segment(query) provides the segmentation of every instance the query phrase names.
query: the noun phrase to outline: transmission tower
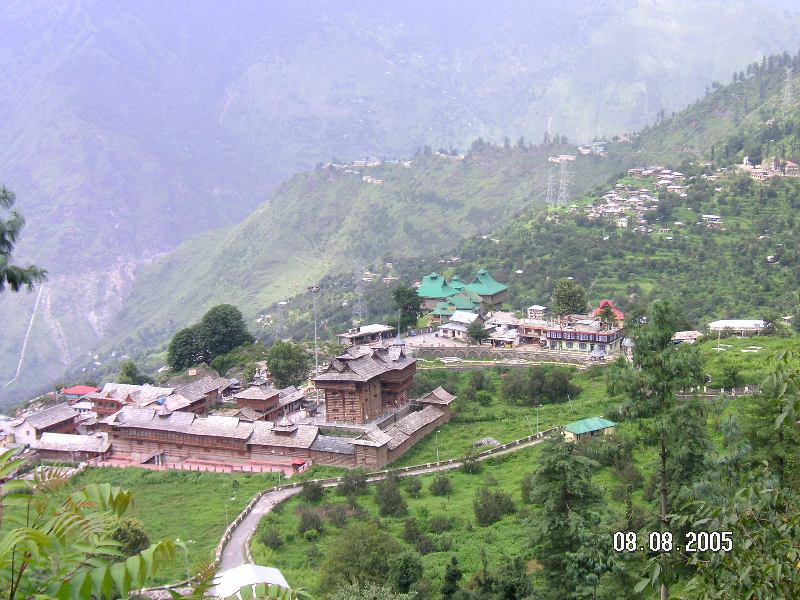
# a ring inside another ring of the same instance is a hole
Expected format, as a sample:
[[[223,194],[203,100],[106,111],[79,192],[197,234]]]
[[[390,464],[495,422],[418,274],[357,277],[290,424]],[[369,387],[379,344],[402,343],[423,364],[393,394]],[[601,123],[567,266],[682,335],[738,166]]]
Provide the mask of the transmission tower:
[[[569,186],[569,174],[567,166],[567,161],[562,160],[560,164],[560,180],[557,204],[562,204],[566,206],[568,198]]]
[[[546,205],[552,205],[555,200],[555,191],[554,172],[552,167],[549,167],[547,177],[547,190]]]
[[[784,94],[784,103],[786,109],[790,109],[793,105],[793,67],[786,67],[786,76]]]
[[[355,293],[356,297],[352,309],[352,321],[353,325],[359,325],[363,323],[367,315],[367,310],[366,303],[364,299],[364,283],[362,274],[357,274],[356,279]]]

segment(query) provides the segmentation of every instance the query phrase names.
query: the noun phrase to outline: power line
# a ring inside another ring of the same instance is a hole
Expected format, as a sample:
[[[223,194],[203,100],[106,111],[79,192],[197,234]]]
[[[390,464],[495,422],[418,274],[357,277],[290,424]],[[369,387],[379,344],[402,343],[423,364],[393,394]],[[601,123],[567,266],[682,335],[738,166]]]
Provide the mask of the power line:
[[[568,198],[569,188],[569,173],[566,160],[561,160],[560,165],[560,178],[558,198],[557,204],[566,206]]]
[[[552,167],[548,167],[547,180],[547,188],[546,205],[552,205],[555,201],[554,178],[554,172]]]

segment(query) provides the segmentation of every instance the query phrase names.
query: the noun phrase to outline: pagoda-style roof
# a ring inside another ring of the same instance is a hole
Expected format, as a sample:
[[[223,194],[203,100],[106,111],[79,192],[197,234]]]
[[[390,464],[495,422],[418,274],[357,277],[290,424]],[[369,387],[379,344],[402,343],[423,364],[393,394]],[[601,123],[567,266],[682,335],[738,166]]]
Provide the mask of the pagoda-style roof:
[[[424,276],[417,292],[420,297],[434,299],[439,298],[444,299],[456,294],[457,290],[452,287],[448,284],[443,276],[434,272],[429,275]]]
[[[316,382],[343,381],[365,382],[386,372],[401,370],[410,365],[415,363],[416,359],[407,357],[402,346],[393,345],[388,348],[348,348],[345,353],[332,359],[324,371],[312,379]]]
[[[462,290],[466,287],[464,283],[459,279],[458,275],[454,275],[449,282],[449,286],[454,289],[458,291]]]
[[[507,289],[506,285],[500,283],[493,279],[486,269],[481,268],[472,283],[467,286],[467,289],[481,296],[490,296],[498,294]]]
[[[466,289],[452,296],[446,300],[438,303],[431,313],[438,316],[451,316],[456,310],[467,311],[474,311],[479,308],[481,302],[480,297],[474,294],[469,294]]]

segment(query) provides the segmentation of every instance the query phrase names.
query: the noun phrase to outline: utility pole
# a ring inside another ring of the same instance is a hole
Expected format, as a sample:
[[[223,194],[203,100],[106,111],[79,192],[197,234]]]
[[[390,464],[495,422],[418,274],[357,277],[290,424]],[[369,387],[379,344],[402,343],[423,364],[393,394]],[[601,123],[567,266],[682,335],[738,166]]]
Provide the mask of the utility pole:
[[[557,204],[562,204],[566,206],[568,198],[569,184],[569,174],[566,160],[562,160],[560,163],[560,181]]]
[[[554,172],[552,167],[548,167],[547,184],[547,188],[546,205],[551,205],[555,202],[554,176]]]
[[[316,298],[320,288],[318,284],[315,284],[307,289],[311,292],[313,300],[313,309],[314,331],[314,357],[315,369],[314,373],[315,377],[319,374],[318,353],[317,330],[317,317]],[[319,403],[319,390],[315,384],[316,396],[316,402]]]

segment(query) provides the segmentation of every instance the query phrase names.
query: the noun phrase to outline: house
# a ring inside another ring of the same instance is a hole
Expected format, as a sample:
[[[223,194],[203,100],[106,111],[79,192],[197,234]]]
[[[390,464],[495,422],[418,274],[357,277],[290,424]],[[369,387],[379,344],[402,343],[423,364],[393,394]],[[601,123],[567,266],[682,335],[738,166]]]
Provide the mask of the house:
[[[424,276],[416,293],[423,299],[422,307],[427,310],[433,310],[437,303],[447,299],[456,294],[457,290],[450,286],[442,275],[432,272],[430,275]]]
[[[547,313],[547,307],[540,305],[532,305],[526,309],[527,319],[538,320],[542,320],[546,319]]]
[[[146,405],[154,402],[160,398],[169,396],[173,393],[175,388],[158,387],[147,384],[141,385],[110,383],[106,383],[100,391],[89,395],[85,398],[93,403],[94,409],[100,419],[113,414],[127,405]]]
[[[720,223],[722,220],[721,216],[712,214],[703,214],[702,217],[702,221],[708,223]]]
[[[254,385],[233,395],[231,399],[235,401],[239,407],[247,407],[253,410],[264,412],[274,408],[278,405],[279,391],[271,386],[256,386]]]
[[[352,328],[345,333],[337,334],[337,342],[346,346],[369,345],[370,343],[377,342],[391,338],[395,332],[395,328],[391,326],[380,324],[371,324]]]
[[[546,351],[575,353],[583,354],[597,360],[603,359],[607,356],[620,353],[622,349],[623,329],[618,326],[608,326],[593,318],[581,318],[581,319],[562,321],[548,321],[524,320],[519,326],[519,336],[521,344],[534,344],[541,350]]]
[[[686,331],[681,331],[677,332],[672,336],[671,341],[675,344],[687,343],[692,344],[705,335],[702,332],[694,330],[688,330]]]
[[[787,161],[785,165],[785,169],[784,174],[790,177],[796,177],[800,176],[800,166],[798,163],[791,161]]]
[[[486,269],[481,268],[478,272],[472,283],[468,284],[466,289],[480,296],[483,303],[492,306],[499,304],[507,297],[507,286],[498,282],[493,279]]]
[[[79,385],[70,387],[61,389],[61,393],[67,401],[75,401],[89,394],[95,393],[99,390],[97,387],[85,385]]]
[[[615,432],[616,423],[602,417],[593,417],[569,423],[564,428],[563,434],[566,441],[575,442],[592,437],[610,435]]]
[[[208,414],[209,410],[214,406],[222,399],[224,390],[230,386],[231,381],[223,377],[218,377],[207,375],[200,379],[180,386],[175,389],[173,395],[185,398],[189,402],[180,406],[176,405],[173,410],[183,410],[197,413],[203,415]],[[166,400],[169,401],[169,395]]]
[[[66,402],[64,402],[12,421],[8,425],[14,437],[14,443],[31,445],[46,432],[70,434],[74,432],[77,424],[78,412]]]
[[[614,322],[621,327],[624,327],[624,318],[625,320],[624,312],[616,306],[612,300],[606,299],[602,299],[599,304],[600,305],[591,312],[592,316],[599,318],[606,307],[610,308],[615,320]]]
[[[107,433],[100,433],[93,435],[80,435],[45,432],[31,446],[41,458],[51,460],[76,462],[106,458],[110,453],[110,444]]]
[[[477,320],[483,321],[483,318],[477,313],[465,311],[455,311],[451,316],[449,320],[446,324],[440,326],[439,330],[444,337],[460,339],[465,339],[468,337],[467,332],[470,325]]]
[[[437,303],[436,307],[431,312],[432,317],[431,322],[434,324],[440,324],[448,321],[453,314],[457,311],[478,312],[481,306],[481,301],[479,296],[464,289],[462,289],[457,295],[451,296],[448,300]]]
[[[365,423],[408,402],[407,392],[412,383],[416,369],[416,360],[407,356],[402,345],[393,345],[386,348],[377,348],[351,347],[343,354],[332,359],[323,372],[313,378],[314,385],[324,393],[327,421],[351,423]]]
[[[709,323],[708,327],[711,332],[724,333],[722,332],[733,333],[738,333],[743,337],[755,334],[756,335],[766,331],[769,325],[766,321],[762,320],[731,319],[720,320]]]

